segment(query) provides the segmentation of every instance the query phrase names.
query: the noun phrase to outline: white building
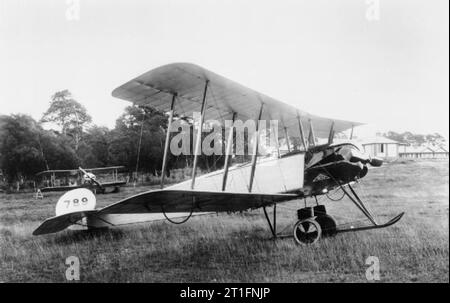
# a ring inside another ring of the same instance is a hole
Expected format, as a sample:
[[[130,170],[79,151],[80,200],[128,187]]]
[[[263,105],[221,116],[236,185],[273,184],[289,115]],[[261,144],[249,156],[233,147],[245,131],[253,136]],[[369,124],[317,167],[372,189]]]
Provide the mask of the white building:
[[[441,145],[420,145],[418,146],[401,146],[399,153],[399,156],[403,158],[430,158],[437,159],[448,158],[449,154],[447,148]]]
[[[364,147],[364,152],[369,154],[374,157],[385,158],[395,158],[399,157],[400,147],[404,144],[385,137],[379,136],[370,138],[364,139],[359,143]]]
[[[365,152],[372,156],[386,159],[391,158],[420,158],[429,159],[448,158],[449,156],[448,148],[442,145],[411,145],[403,143],[381,136],[378,136],[364,139],[360,142]]]

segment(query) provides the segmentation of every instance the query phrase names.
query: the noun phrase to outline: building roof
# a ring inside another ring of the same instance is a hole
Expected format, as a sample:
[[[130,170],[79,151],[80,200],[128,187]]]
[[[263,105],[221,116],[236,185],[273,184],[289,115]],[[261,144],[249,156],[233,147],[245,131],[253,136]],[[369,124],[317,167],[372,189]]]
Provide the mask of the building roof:
[[[435,153],[436,152],[448,152],[448,148],[446,146],[442,145],[436,145],[438,146],[434,146]]]
[[[419,153],[432,152],[434,151],[430,149],[426,146],[416,146],[412,145],[410,146],[406,146],[404,150],[404,152],[402,149],[401,153]]]
[[[365,138],[361,140],[361,144],[363,145],[378,144],[403,144],[399,142],[385,137],[379,136],[374,136],[376,137]]]
[[[442,152],[448,152],[448,151],[444,146],[440,145],[413,145],[409,146],[406,146],[403,152],[403,150],[402,149],[401,153],[423,153]]]

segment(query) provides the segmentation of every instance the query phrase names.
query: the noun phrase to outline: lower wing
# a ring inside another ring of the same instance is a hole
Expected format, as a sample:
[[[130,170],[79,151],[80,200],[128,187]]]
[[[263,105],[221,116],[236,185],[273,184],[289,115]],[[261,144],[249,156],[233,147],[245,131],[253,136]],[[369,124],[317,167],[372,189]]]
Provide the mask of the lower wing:
[[[142,193],[125,199],[116,203],[99,210],[99,214],[149,213],[172,212],[232,212],[258,208],[271,205],[277,203],[292,200],[299,197],[294,194],[271,194],[249,193],[216,192],[208,191],[182,190],[157,190]]]
[[[142,193],[125,199],[109,206],[96,210],[88,210],[72,212],[50,218],[44,221],[33,233],[33,235],[41,235],[61,231],[70,226],[76,224],[84,225],[79,223],[86,217],[89,221],[103,221],[110,225],[136,223],[160,220],[163,218],[175,218],[194,213],[201,214],[213,212],[232,212],[258,208],[298,198],[298,196],[293,194],[269,194],[247,193],[213,192],[188,190],[156,190]],[[136,214],[159,214],[160,216],[151,215],[136,216]],[[124,215],[129,214],[128,218],[113,216],[122,214]],[[111,218],[115,220],[112,223]],[[162,212],[165,216],[161,216]]]

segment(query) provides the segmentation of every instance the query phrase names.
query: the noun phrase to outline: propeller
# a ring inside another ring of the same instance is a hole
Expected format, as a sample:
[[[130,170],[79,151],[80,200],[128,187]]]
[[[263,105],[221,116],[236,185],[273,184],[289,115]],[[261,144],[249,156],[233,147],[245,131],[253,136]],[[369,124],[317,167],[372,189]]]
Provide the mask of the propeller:
[[[373,158],[371,158],[369,164],[370,162],[370,165],[375,167],[379,167],[383,164],[383,160],[375,157]]]

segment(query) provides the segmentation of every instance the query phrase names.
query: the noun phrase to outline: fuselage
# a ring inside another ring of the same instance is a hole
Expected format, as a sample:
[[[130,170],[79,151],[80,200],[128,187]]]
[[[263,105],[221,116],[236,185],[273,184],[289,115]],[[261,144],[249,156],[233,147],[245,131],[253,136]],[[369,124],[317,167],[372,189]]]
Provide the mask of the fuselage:
[[[300,197],[304,197],[324,194],[328,191],[339,186],[339,184],[347,184],[365,176],[368,170],[367,163],[373,163],[373,159],[361,153],[357,147],[350,143],[333,145],[323,145],[310,148],[308,152],[300,151],[294,151],[284,155],[280,158],[266,157],[259,157],[256,165],[253,186],[250,190],[249,185],[251,164],[247,163],[235,165],[229,168],[225,191],[238,193],[242,192],[269,193],[296,193]],[[221,191],[224,173],[223,169],[197,177],[194,190],[215,191]],[[166,189],[191,189],[191,179],[177,184],[166,187]]]
[[[324,194],[338,186],[350,183],[362,178],[368,173],[368,164],[375,166],[379,166],[383,163],[377,159],[373,159],[369,156],[364,154],[354,145],[350,143],[343,143],[343,144],[319,146],[311,149],[306,153],[305,160],[305,175],[304,180],[303,193],[307,196]]]

